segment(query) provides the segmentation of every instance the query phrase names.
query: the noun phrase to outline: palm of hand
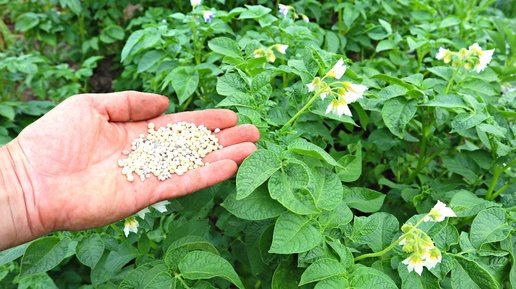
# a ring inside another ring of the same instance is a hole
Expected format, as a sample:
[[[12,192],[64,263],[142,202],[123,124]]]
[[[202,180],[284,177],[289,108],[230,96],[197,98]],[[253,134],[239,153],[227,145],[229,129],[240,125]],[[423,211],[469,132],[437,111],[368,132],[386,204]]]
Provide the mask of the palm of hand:
[[[140,94],[128,93],[123,96],[115,96],[109,100],[82,96],[69,99],[47,114],[36,123],[26,128],[17,139],[20,148],[24,156],[24,168],[30,180],[30,192],[24,196],[31,227],[36,231],[40,228],[47,232],[63,229],[76,230],[97,227],[111,223],[134,213],[149,205],[162,200],[177,197],[213,185],[230,177],[236,172],[237,164],[256,149],[253,143],[259,138],[259,132],[252,126],[235,127],[236,117],[232,112],[224,110],[215,110],[200,112],[193,112],[158,116],[169,106],[165,97],[141,98]],[[138,179],[129,183],[117,164],[117,159],[124,157],[120,151],[129,148],[131,140],[147,130],[147,123],[153,121],[159,126],[184,120],[199,124],[203,123],[210,129],[217,127],[225,129],[218,134],[220,143],[224,145],[224,149],[210,154],[205,158],[211,165],[188,172],[181,176],[176,175],[164,182],[160,182],[154,177],[143,182]]]

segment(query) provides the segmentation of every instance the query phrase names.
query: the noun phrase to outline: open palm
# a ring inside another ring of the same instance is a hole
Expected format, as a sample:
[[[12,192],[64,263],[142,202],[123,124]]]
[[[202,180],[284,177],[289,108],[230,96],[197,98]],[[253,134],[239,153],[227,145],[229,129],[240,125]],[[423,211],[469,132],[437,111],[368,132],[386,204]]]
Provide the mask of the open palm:
[[[80,95],[69,98],[23,131],[13,142],[8,145],[11,155],[15,156],[16,170],[23,187],[27,218],[33,233],[38,236],[60,229],[77,230],[102,226],[124,218],[156,202],[181,196],[218,183],[234,175],[240,162],[257,148],[253,143],[259,139],[259,133],[253,125],[236,126],[237,115],[229,110],[218,109],[162,115],[168,106],[168,98],[158,95],[134,92],[120,92],[122,93]],[[131,141],[147,131],[147,124],[153,121],[157,127],[181,121],[192,122],[198,125],[203,124],[209,129],[221,128],[220,132],[216,134],[224,149],[210,153],[203,160],[211,165],[189,171],[181,176],[175,175],[165,181],[159,181],[153,177],[142,182],[138,178],[129,183],[116,162],[123,157],[121,150],[129,150]]]

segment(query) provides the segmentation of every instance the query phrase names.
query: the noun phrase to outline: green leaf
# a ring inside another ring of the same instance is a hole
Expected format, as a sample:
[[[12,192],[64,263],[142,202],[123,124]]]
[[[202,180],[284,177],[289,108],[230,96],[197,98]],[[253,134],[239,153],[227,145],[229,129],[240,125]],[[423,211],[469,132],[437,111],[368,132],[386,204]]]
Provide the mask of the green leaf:
[[[291,211],[298,214],[310,214],[319,213],[315,203],[314,197],[308,189],[307,187],[313,178],[307,166],[293,159],[289,159],[287,165],[280,170],[276,171],[270,178],[268,186],[271,197],[281,203],[285,207]]]
[[[396,97],[386,100],[381,112],[382,118],[389,129],[392,133],[401,139],[404,139],[405,129],[406,126],[415,115],[417,110],[417,102],[414,98],[407,101],[404,97]]]
[[[245,5],[247,9],[248,10],[243,11],[238,18],[239,19],[256,19],[269,14],[272,10],[269,8],[265,7],[261,5]]]
[[[281,161],[278,155],[272,151],[264,150],[257,150],[247,157],[240,166],[236,178],[236,199],[239,200],[248,196],[257,188],[267,180],[272,175],[281,168]]]
[[[131,245],[127,243],[123,243],[114,248],[117,251],[105,251],[101,258],[97,263],[95,267],[91,271],[91,283],[96,286],[109,280],[119,273],[122,268],[129,262],[134,259],[139,255],[138,250]]]
[[[81,14],[82,10],[81,2],[78,0],[59,0],[60,5],[65,8],[68,7],[72,10],[73,13],[77,15]]]
[[[480,175],[480,170],[477,164],[468,156],[464,154],[455,154],[450,156],[446,156],[442,158],[442,162],[444,163],[444,167],[450,171],[460,175],[464,177],[468,183],[473,184],[477,180],[479,173]]]
[[[337,34],[331,31],[326,30],[325,33],[325,42],[324,49],[329,52],[336,53],[337,53],[340,47],[340,42],[339,38]]]
[[[394,98],[398,96],[403,96],[407,94],[408,90],[408,89],[404,87],[397,84],[392,84],[382,89],[378,95],[381,100],[386,101],[392,98]]]
[[[378,289],[397,289],[396,285],[392,279],[384,273],[375,269],[369,267],[361,266],[356,266],[352,273],[352,276],[350,282],[349,287],[355,289],[369,289],[373,288]]]
[[[442,78],[446,81],[448,81],[452,78],[454,71],[454,69],[448,66],[440,66],[436,67],[431,67],[427,68],[427,70],[436,75]]]
[[[318,259],[307,268],[303,273],[300,281],[299,286],[314,282],[320,281],[326,279],[333,277],[344,276],[347,272],[346,268],[338,261],[334,259]]]
[[[319,216],[319,221],[321,225],[327,228],[336,228],[348,224],[353,218],[353,214],[349,208],[344,201],[341,201],[339,205],[335,209],[331,211],[323,211]]]
[[[358,142],[355,149],[355,154],[345,155],[338,160],[338,162],[344,169],[336,168],[337,174],[341,181],[346,182],[353,182],[357,180],[361,176],[362,172],[362,146],[360,142]]]
[[[177,95],[179,100],[179,104],[181,104],[189,98],[196,90],[199,83],[199,75],[196,69],[189,67],[177,67],[170,73],[174,76],[171,76],[172,80],[172,85]]]
[[[319,225],[313,220],[308,217],[291,213],[285,213],[278,218],[275,225],[274,230],[272,244],[269,253],[282,254],[289,254],[305,252],[312,249],[321,243],[323,239]]]
[[[450,207],[452,207],[454,212],[456,213],[457,217],[467,217],[477,215],[481,211],[487,208],[492,207],[498,207],[502,205],[500,204],[480,198],[474,194],[468,191],[464,190],[458,190],[453,196],[450,202]]]
[[[465,112],[457,114],[451,123],[452,127],[453,128],[451,132],[460,132],[472,128],[476,126],[486,119],[488,117],[484,114],[479,112],[478,113],[472,112]]]
[[[15,116],[15,111],[12,106],[0,103],[0,116],[3,116],[7,118],[8,120],[13,121]]]
[[[438,95],[433,99],[425,103],[420,105],[421,106],[439,107],[448,108],[459,108],[468,110],[472,110],[471,109],[460,96],[448,94],[449,95]]]
[[[288,146],[288,151],[294,152],[301,155],[305,155],[326,161],[329,164],[336,167],[343,168],[335,159],[320,147],[312,143],[305,141],[296,141]]]
[[[353,187],[344,191],[344,200],[349,207],[354,208],[367,213],[375,212],[379,210],[383,204],[385,198],[385,194],[380,193],[374,190],[361,187]]]
[[[21,277],[37,273],[45,272],[55,267],[63,261],[66,256],[70,242],[70,238],[66,237],[61,239],[57,237],[43,237],[31,243],[27,248],[22,259],[21,264],[20,275]]]
[[[102,42],[107,43],[109,44],[114,42],[117,40],[123,40],[125,34],[124,29],[117,25],[113,24],[109,25],[103,29],[99,37],[99,38]]]
[[[348,288],[349,284],[348,280],[344,277],[337,276],[339,277],[332,277],[318,282],[314,288],[315,289],[337,289]]]
[[[118,288],[123,289],[139,288],[143,289],[156,288],[156,283],[161,283],[166,279],[167,275],[168,268],[162,260],[157,260],[152,262],[141,265],[136,268],[130,272],[127,276],[120,284]],[[169,282],[173,280],[170,275],[168,275]],[[160,288],[166,288],[165,286]]]
[[[40,21],[38,15],[32,12],[28,12],[21,14],[16,20],[15,25],[15,29],[16,31],[25,32],[38,25]]]
[[[227,96],[218,106],[242,106],[246,107],[253,108],[255,102],[251,95],[247,94],[246,89],[246,84],[240,75],[233,73],[228,73],[217,79],[217,83],[216,90],[220,95]]]
[[[436,247],[443,251],[448,251],[452,245],[458,244],[459,240],[459,234],[457,230],[452,224],[446,223],[446,226],[442,227],[436,233],[436,230],[430,230],[429,234],[434,242]]]
[[[451,274],[451,282],[452,288],[457,289],[461,289],[465,288],[472,289],[480,289],[489,288],[495,289],[499,287],[493,276],[489,272],[476,262],[472,260],[466,258],[459,255],[454,255],[454,262],[455,266],[452,267]]]
[[[484,210],[483,210],[476,216],[471,225],[470,238],[471,243],[475,248],[480,249],[483,244],[501,241],[508,237],[511,231],[511,226],[507,224],[507,215],[504,209],[500,208],[489,208]]]
[[[316,167],[311,170],[314,180],[314,187],[312,191],[314,196],[317,208],[325,210],[333,210],[341,203],[343,194],[343,187],[341,182],[337,175],[331,171],[325,168],[320,167]]]
[[[218,250],[208,241],[204,238],[196,235],[187,235],[175,241],[169,246],[165,255],[165,262],[167,262],[168,257],[168,253],[173,250],[180,248],[185,247],[188,251],[199,250],[210,252],[214,254],[219,254]]]
[[[455,16],[448,16],[442,20],[439,25],[439,28],[445,28],[458,25],[462,22],[462,20]]]
[[[4,250],[0,252],[0,267],[17,259],[23,255],[30,243],[26,243],[21,245]]]
[[[95,266],[102,256],[105,248],[105,244],[104,243],[98,234],[92,234],[79,241],[75,249],[76,255],[80,262],[87,266],[91,268],[95,267]]]
[[[139,61],[138,64],[137,73],[141,73],[146,71],[154,67],[157,67],[158,64],[166,54],[162,51],[156,50],[150,50],[145,53]]]
[[[359,233],[360,237],[356,238],[356,242],[368,245],[374,252],[378,252],[389,246],[395,236],[399,231],[399,222],[393,215],[383,212],[379,212],[373,214],[365,219],[360,218],[355,220],[355,226],[358,228],[353,228],[354,233],[358,232],[357,229],[361,229]]]
[[[272,289],[299,289],[298,285],[299,277],[302,273],[301,269],[293,265],[286,262],[281,262],[277,267],[273,274],[272,283]]]
[[[185,279],[193,280],[204,279],[210,279],[216,277],[220,277],[227,280],[241,289],[245,289],[245,288],[231,264],[223,258],[217,255],[208,252],[200,251],[192,251],[183,258],[179,264],[178,268]]]
[[[208,42],[208,44],[209,48],[215,52],[223,55],[233,57],[238,59],[242,59],[241,50],[238,46],[238,44],[233,40],[229,38],[225,37],[217,37],[212,39]]]
[[[133,32],[126,41],[121,53],[121,60],[120,60],[122,63],[131,52],[133,48],[140,40],[143,36],[144,36],[145,32],[144,30],[138,30],[134,32]]]
[[[397,48],[397,42],[391,39],[383,39],[385,40],[381,40],[377,45],[375,51],[378,52],[389,50]]]
[[[287,210],[284,207],[276,201],[272,199],[268,191],[266,186],[256,188],[253,194],[239,200],[236,199],[236,192],[232,192],[229,194],[221,205],[234,215],[245,220],[263,220],[277,217]]]
[[[400,79],[396,77],[390,75],[384,74],[376,74],[372,76],[371,79],[379,79],[387,82],[390,84],[395,84],[405,88],[408,90],[412,90],[417,89],[415,86]]]
[[[270,73],[266,72],[263,72],[253,77],[251,84],[251,94],[252,92],[254,98],[263,102],[264,101],[268,100],[272,92],[271,78]]]

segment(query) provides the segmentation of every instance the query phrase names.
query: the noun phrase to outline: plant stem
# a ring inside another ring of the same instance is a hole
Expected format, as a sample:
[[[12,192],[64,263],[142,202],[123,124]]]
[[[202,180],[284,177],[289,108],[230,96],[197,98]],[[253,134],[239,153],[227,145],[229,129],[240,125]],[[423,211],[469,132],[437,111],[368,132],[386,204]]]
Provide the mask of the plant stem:
[[[495,165],[493,174],[493,178],[487,191],[485,199],[488,200],[492,200],[494,199],[505,190],[508,186],[506,185],[501,188],[498,190],[493,194],[493,192],[500,176],[507,168],[510,168],[516,165],[516,159],[515,159],[510,162],[510,163],[503,167],[501,167],[497,165]],[[509,182],[509,187],[512,182],[513,181]]]
[[[343,35],[343,8],[339,8],[338,13],[338,31],[339,35]],[[337,0],[338,4],[337,6],[341,6],[340,5],[342,1],[341,0]]]
[[[354,259],[355,262],[366,258],[377,257],[381,256],[386,253],[392,249],[402,241],[408,235],[418,228],[418,226],[423,222],[425,218],[428,214],[427,214],[416,223],[416,224],[409,232],[405,233],[393,243],[384,249],[378,252],[374,253],[369,253],[361,255],[355,258]]]
[[[456,76],[462,66],[462,61],[461,64],[460,62],[458,66],[457,64],[457,67],[454,72],[447,85],[445,90],[445,94],[448,94],[449,90],[451,87],[452,83],[453,83]]]
[[[123,235],[121,236],[125,235],[123,231],[119,228],[113,224],[110,224],[111,227],[121,235]]]
[[[319,90],[296,114],[282,127],[282,129],[292,124],[294,121],[295,120],[314,102],[320,94],[322,90]]]
[[[427,119],[428,111],[424,111],[422,115],[422,126],[421,130],[422,132],[420,144],[420,148],[418,162],[416,168],[409,176],[405,181],[405,183],[409,183],[413,181],[416,177],[418,173],[422,170],[426,163],[427,143],[428,136],[430,127],[432,127],[427,124]]]

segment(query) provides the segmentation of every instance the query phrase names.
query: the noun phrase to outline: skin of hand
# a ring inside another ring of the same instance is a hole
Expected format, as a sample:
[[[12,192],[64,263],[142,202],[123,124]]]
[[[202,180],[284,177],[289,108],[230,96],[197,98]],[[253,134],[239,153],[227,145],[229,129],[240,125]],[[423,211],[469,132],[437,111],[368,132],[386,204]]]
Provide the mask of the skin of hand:
[[[213,109],[162,115],[170,103],[166,97],[154,94],[127,91],[107,94],[84,94],[70,97],[21,132],[18,137],[0,149],[0,250],[32,240],[51,232],[61,230],[80,230],[104,226],[124,218],[156,202],[182,196],[216,184],[232,177],[237,172],[237,166],[256,149],[254,142],[259,140],[260,134],[256,127],[249,125],[236,126],[238,117],[233,111],[222,109]],[[162,181],[153,177],[142,182],[138,177],[133,182],[129,182],[116,161],[125,157],[120,151],[130,149],[130,142],[142,133],[146,135],[148,122],[153,122],[158,127],[181,121],[203,124],[210,130],[220,128],[220,132],[215,134],[224,148],[207,155],[203,160],[211,164]]]

